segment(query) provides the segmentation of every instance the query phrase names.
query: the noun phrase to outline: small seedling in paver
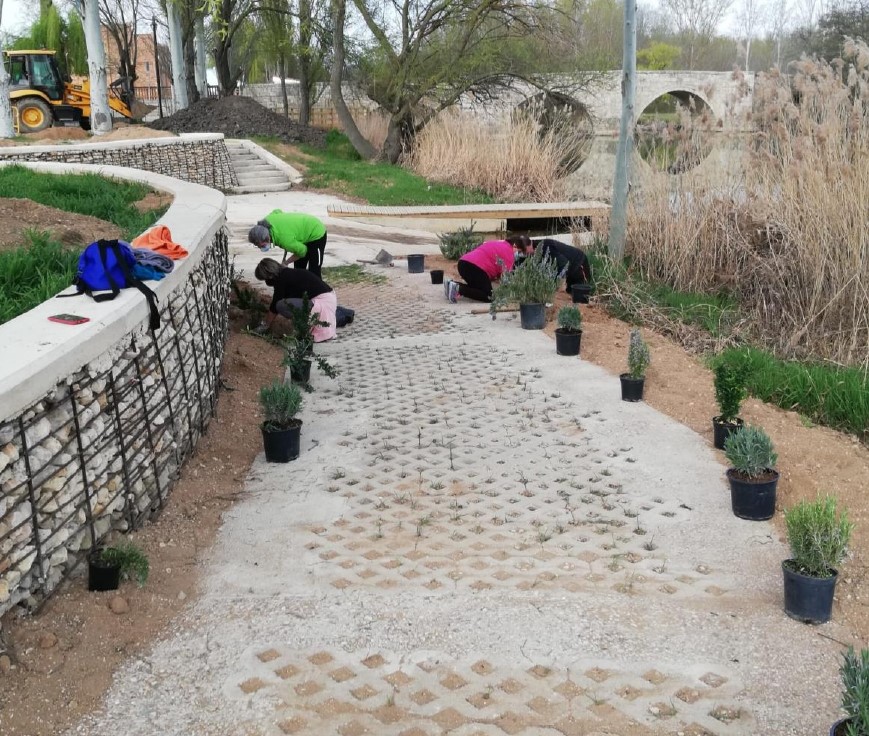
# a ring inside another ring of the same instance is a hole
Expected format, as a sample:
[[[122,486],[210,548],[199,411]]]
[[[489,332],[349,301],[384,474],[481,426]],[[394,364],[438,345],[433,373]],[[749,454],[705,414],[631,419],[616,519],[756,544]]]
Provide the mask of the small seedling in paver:
[[[418,430],[418,448],[421,448],[421,433],[422,435],[421,427],[419,427]]]
[[[633,509],[625,508],[624,511],[624,515],[630,518],[635,518],[639,515],[637,511]]]
[[[441,490],[446,486],[440,481],[435,481],[430,484],[430,488],[436,491]]]
[[[654,537],[652,537],[642,545],[645,550],[649,551],[653,551],[658,548],[654,541]]]
[[[552,538],[552,535],[548,528],[548,527],[538,530],[537,538],[538,542],[542,544],[548,541]]]
[[[665,574],[667,567],[667,561],[668,560],[664,559],[661,564],[652,568],[653,572],[660,574]]]
[[[383,510],[387,508],[388,508],[387,505],[382,497],[378,497],[377,503],[376,503],[374,508],[378,510]]]
[[[422,529],[426,526],[431,524],[431,517],[427,515],[420,518],[417,523],[416,530],[416,536],[421,538],[422,534]]]
[[[676,516],[676,513],[672,511],[666,511],[662,512],[662,515],[666,517],[671,518]]]
[[[450,470],[455,470],[453,459],[453,448],[451,443],[449,447],[450,466]]]
[[[636,459],[632,457],[627,457],[626,460],[626,462],[631,463],[635,463],[636,461]]]
[[[382,518],[378,518],[376,525],[377,529],[376,531],[375,538],[379,539],[383,538],[382,528],[383,522]]]
[[[633,533],[637,535],[645,535],[647,532],[647,530],[643,528],[640,524],[639,520],[637,517],[636,527]]]
[[[610,511],[614,509],[615,505],[610,502],[606,501],[605,501],[601,503],[604,510]]]

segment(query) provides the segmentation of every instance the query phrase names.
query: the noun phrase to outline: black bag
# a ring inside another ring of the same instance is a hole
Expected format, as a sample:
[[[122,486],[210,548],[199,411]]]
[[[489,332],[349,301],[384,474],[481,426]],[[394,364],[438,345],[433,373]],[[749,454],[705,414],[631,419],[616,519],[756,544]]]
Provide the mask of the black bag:
[[[339,328],[345,327],[353,322],[355,315],[355,311],[352,309],[338,305],[336,308],[336,327]]]
[[[113,300],[118,296],[122,288],[135,287],[144,295],[149,307],[149,326],[153,331],[160,327],[160,319],[156,304],[156,294],[132,273],[131,266],[132,253],[128,244],[119,244],[119,240],[106,240],[102,239],[87,246],[80,256],[78,272],[73,284],[77,290],[75,294],[63,294],[58,297],[71,297],[85,293],[97,302]],[[110,293],[93,293],[98,290],[110,290]]]

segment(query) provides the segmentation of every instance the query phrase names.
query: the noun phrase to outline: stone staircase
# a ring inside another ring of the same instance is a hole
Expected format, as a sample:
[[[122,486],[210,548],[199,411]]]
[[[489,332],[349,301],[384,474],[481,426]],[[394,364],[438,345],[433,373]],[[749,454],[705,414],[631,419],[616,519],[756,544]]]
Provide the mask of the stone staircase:
[[[232,166],[240,184],[232,189],[233,193],[240,194],[258,192],[273,192],[290,190],[292,184],[288,173],[257,153],[258,146],[252,146],[248,141],[227,140],[226,144]]]

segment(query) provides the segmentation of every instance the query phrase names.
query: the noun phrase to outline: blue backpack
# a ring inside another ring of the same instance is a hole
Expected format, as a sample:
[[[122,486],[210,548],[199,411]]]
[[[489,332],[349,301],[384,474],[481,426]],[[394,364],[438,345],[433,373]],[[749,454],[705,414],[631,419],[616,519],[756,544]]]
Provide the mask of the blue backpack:
[[[78,269],[72,285],[76,287],[76,294],[59,295],[63,297],[77,296],[83,293],[90,296],[97,302],[114,300],[123,288],[135,287],[144,295],[149,305],[151,329],[157,329],[161,323],[156,305],[156,294],[132,273],[137,260],[129,244],[116,240],[100,240],[89,244],[79,256]],[[112,293],[94,294],[99,291]]]

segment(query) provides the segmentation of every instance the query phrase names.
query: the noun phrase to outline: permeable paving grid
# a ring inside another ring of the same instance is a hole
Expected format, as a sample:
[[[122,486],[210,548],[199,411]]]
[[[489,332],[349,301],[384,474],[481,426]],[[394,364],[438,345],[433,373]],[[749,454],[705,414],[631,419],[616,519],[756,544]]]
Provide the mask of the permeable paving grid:
[[[441,290],[394,270],[387,284],[359,284],[339,289],[340,301],[356,308],[357,318],[334,343],[316,347],[341,373],[334,381],[315,375],[314,391],[305,396],[302,456],[286,466],[256,462],[245,487],[250,496],[230,512],[206,571],[203,596],[165,641],[121,672],[109,696],[112,719],[122,716],[129,734],[524,734],[817,734],[836,711],[834,645],[783,617],[778,566],[784,552],[770,526],[733,519],[719,463],[698,436],[647,407],[619,401],[618,379],[579,359],[560,358],[545,334],[523,332],[515,319],[471,314],[471,304],[448,305]],[[108,716],[83,722],[74,733],[110,733]],[[826,664],[807,695],[805,674],[819,661]]]

